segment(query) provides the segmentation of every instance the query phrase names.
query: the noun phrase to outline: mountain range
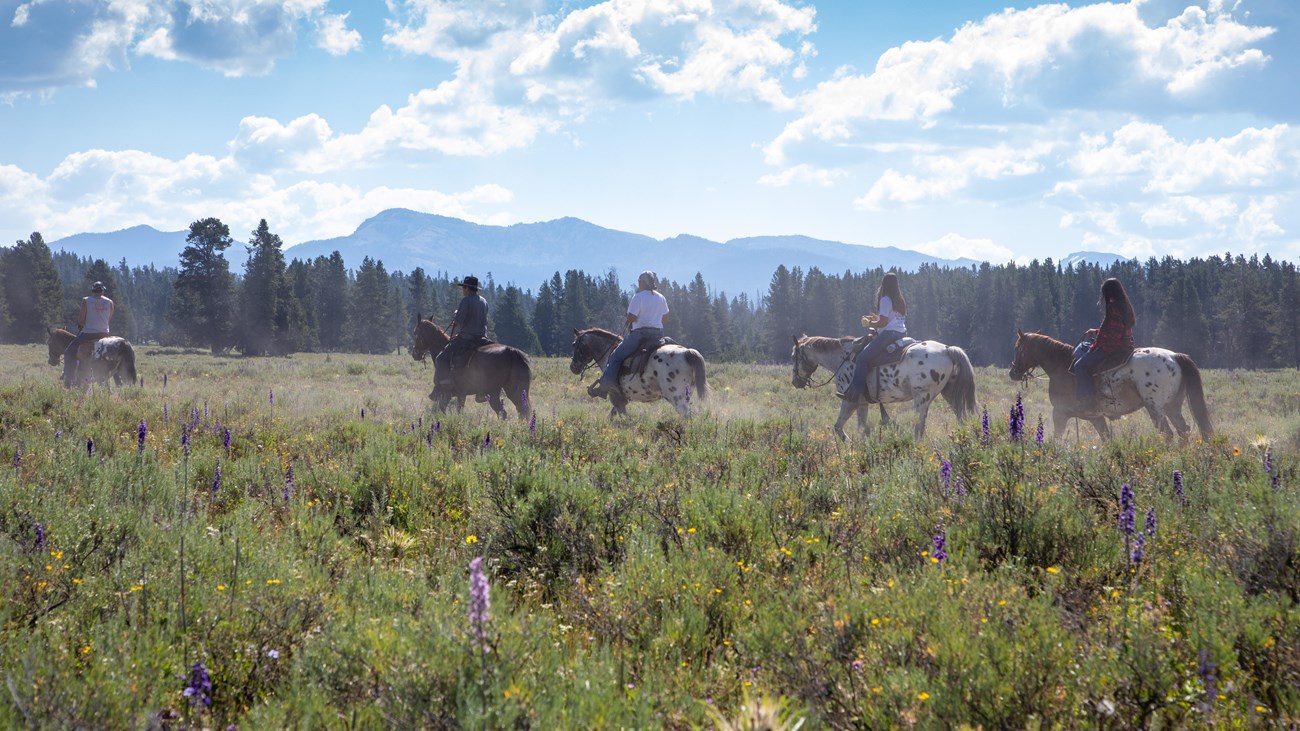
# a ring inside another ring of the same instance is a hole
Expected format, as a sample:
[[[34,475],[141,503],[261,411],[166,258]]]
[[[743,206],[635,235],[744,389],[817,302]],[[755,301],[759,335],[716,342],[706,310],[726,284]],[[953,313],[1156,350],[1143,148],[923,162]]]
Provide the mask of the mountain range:
[[[765,292],[774,271],[782,264],[807,270],[815,266],[832,275],[878,267],[911,272],[926,263],[958,268],[979,264],[976,260],[959,257],[946,259],[894,247],[876,247],[821,240],[803,236],[765,236],[733,239],[722,243],[686,234],[663,239],[601,227],[576,218],[503,226],[483,225],[449,217],[391,208],[363,222],[351,235],[302,243],[285,249],[286,258],[312,259],[339,251],[348,267],[356,268],[366,256],[384,263],[385,270],[409,272],[420,266],[429,274],[492,276],[497,283],[512,283],[532,291],[555,273],[577,268],[598,276],[613,268],[624,286],[631,286],[639,272],[648,268],[673,281],[688,282],[698,271],[713,290],[731,294]],[[104,259],[114,265],[123,258],[131,265],[177,266],[188,231],[162,232],[145,225],[114,232],[77,234],[50,243],[51,250]],[[1068,255],[1069,261],[1108,264],[1123,256],[1085,252]],[[234,271],[241,271],[248,252],[239,240],[225,252]]]

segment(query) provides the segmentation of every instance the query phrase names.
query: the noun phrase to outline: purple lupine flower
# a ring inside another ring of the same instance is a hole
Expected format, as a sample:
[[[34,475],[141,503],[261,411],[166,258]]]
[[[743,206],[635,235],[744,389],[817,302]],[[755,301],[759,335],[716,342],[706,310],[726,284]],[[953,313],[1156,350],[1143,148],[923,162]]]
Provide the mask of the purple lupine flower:
[[[959,499],[964,499],[967,494],[963,478],[959,476],[954,480],[955,492]]]
[[[1181,470],[1173,470],[1172,475],[1174,489],[1180,505],[1186,505],[1186,497],[1184,492],[1183,477]]]
[[[189,699],[191,705],[199,704],[205,707],[211,706],[213,687],[210,676],[203,662],[199,661],[192,666],[185,689],[181,692],[183,696]]]
[[[284,481],[283,493],[283,497],[286,502],[290,500],[294,490],[295,486],[294,471],[291,463],[286,469]]]
[[[93,457],[95,449],[95,444],[93,438],[88,438],[86,443],[87,457]]]
[[[279,659],[280,655],[279,651],[276,649],[270,649],[267,653],[268,657],[274,660]]]
[[[981,444],[986,445],[989,443],[991,434],[990,429],[990,422],[987,407],[984,407],[982,414],[982,433]]]
[[[1120,510],[1118,518],[1118,527],[1126,536],[1130,536],[1134,533],[1135,527],[1135,503],[1134,494],[1128,483],[1124,483],[1120,493]]]
[[[15,450],[13,455],[12,462],[14,468],[20,468],[23,456],[22,446],[20,444],[15,446]]]
[[[1011,438],[1014,441],[1021,441],[1023,437],[1024,421],[1024,410],[1021,395],[1017,393],[1016,400],[1010,411],[1008,424]]]
[[[188,428],[186,425],[182,425],[180,443],[185,457],[190,457],[190,433]]]
[[[1134,539],[1131,552],[1131,563],[1135,566],[1140,566],[1145,556],[1145,547],[1146,539],[1144,535],[1139,532]]]
[[[34,550],[40,550],[43,548],[46,538],[45,531],[42,525],[39,522],[34,524],[34,533],[35,539],[34,546]]]
[[[529,425],[529,429],[531,434],[536,434],[537,421],[536,412],[533,412],[530,417]]]
[[[424,416],[420,415],[417,420],[418,427],[423,430],[423,417]]]
[[[167,403],[164,403],[163,409],[163,413],[164,423],[165,424],[169,423],[169,408]]]
[[[163,384],[164,388],[166,388],[168,384],[168,374],[164,371],[163,378]]]
[[[203,418],[206,420],[209,416],[209,409],[207,400],[205,400],[203,406]]]
[[[472,637],[485,653],[492,649],[488,641],[486,625],[490,619],[489,588],[488,580],[483,570],[482,566],[484,559],[480,556],[472,560],[470,564],[470,604],[469,615]]]
[[[1157,520],[1155,511],[1153,506],[1148,508],[1145,516],[1144,527],[1146,535],[1154,537],[1157,531]]]
[[[268,401],[271,406],[275,405],[274,404],[274,397],[273,388],[268,388]]]
[[[228,428],[224,429],[223,436],[223,447],[225,452],[226,452],[228,456],[231,448],[231,444],[232,436],[231,432]]]
[[[212,487],[212,496],[215,498],[219,491],[222,485],[222,479],[221,464],[218,458],[216,462]]]
[[[1272,467],[1271,450],[1266,448],[1263,458],[1263,463],[1266,474],[1272,475],[1273,471]]]
[[[433,433],[438,434],[436,433],[440,433],[440,420],[437,420],[433,426]]]
[[[435,432],[432,424],[426,435],[426,445],[431,448],[433,443],[433,436]]]
[[[54,438],[57,440],[61,438],[63,433],[61,429],[57,429],[54,434]]]
[[[484,448],[489,448],[493,445],[489,431],[485,436],[483,444]]]
[[[363,421],[365,418],[365,407],[361,407],[360,412],[360,417]]]
[[[1035,441],[1037,445],[1043,445],[1045,437],[1043,419],[1040,413],[1038,419],[1035,437]]]
[[[952,486],[951,463],[949,459],[944,458],[941,463],[941,471],[942,493],[946,496],[950,491]]]
[[[139,423],[137,430],[138,451],[142,452],[144,448],[148,429],[146,421],[142,419]]]
[[[1198,664],[1197,671],[1204,688],[1204,702],[1206,706],[1212,705],[1217,696],[1217,665],[1210,656],[1207,648],[1201,648],[1198,654]]]
[[[528,393],[526,389],[521,391],[521,402],[520,400],[521,407],[524,411],[528,411]]]
[[[940,562],[949,557],[945,550],[946,542],[946,528],[940,523],[936,528],[936,532],[932,538],[933,550],[931,555],[935,560]]]
[[[1276,490],[1280,489],[1280,473],[1272,475],[1272,489],[1276,491]]]

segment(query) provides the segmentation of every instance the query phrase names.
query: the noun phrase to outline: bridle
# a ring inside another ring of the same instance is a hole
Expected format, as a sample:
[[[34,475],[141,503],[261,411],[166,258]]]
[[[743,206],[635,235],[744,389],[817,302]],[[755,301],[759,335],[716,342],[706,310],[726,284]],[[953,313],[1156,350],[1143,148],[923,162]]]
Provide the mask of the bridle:
[[[1038,366],[1024,366],[1020,364],[1023,348],[1018,342],[1014,357],[1010,367],[1009,376],[1013,379],[1027,384],[1031,379],[1038,379],[1043,377],[1035,374],[1034,369]]]
[[[611,353],[622,340],[616,336],[612,340],[609,346],[598,356],[594,355],[588,348],[585,339],[589,337],[591,333],[583,333],[574,338],[574,354],[571,362],[570,369],[576,375],[581,376],[593,368],[598,366],[600,360]],[[579,361],[580,351],[585,365],[575,369],[576,365]]]
[[[803,351],[803,345],[796,341],[794,349],[793,380],[797,388],[810,388],[814,389],[823,387],[834,381],[838,372],[839,368],[829,369],[830,374],[827,380],[817,385],[810,385],[811,377],[817,367],[817,363],[811,363]],[[801,373],[801,366],[809,366],[806,375]],[[849,358],[847,352],[841,364]],[[802,385],[799,385],[798,381],[802,381]]]

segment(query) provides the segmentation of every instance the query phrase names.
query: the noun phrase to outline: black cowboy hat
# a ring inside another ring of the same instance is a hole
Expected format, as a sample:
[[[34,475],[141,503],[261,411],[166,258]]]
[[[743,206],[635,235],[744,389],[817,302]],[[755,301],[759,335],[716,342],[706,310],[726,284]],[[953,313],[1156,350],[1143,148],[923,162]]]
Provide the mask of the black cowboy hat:
[[[453,286],[464,287],[468,287],[478,291],[480,288],[480,284],[478,278],[472,275],[466,277],[462,280],[453,281]]]

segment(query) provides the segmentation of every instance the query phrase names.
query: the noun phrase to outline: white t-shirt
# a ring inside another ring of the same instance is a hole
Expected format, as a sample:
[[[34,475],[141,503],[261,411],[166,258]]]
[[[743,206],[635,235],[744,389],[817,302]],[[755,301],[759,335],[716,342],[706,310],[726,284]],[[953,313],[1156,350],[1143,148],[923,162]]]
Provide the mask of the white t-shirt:
[[[628,313],[637,317],[631,329],[654,328],[663,328],[663,317],[670,312],[665,297],[656,290],[640,290],[629,300]]]
[[[897,332],[902,334],[906,334],[905,314],[896,312],[893,308],[892,299],[886,295],[882,295],[879,302],[879,315],[888,318],[888,322],[881,330],[881,332]]]

